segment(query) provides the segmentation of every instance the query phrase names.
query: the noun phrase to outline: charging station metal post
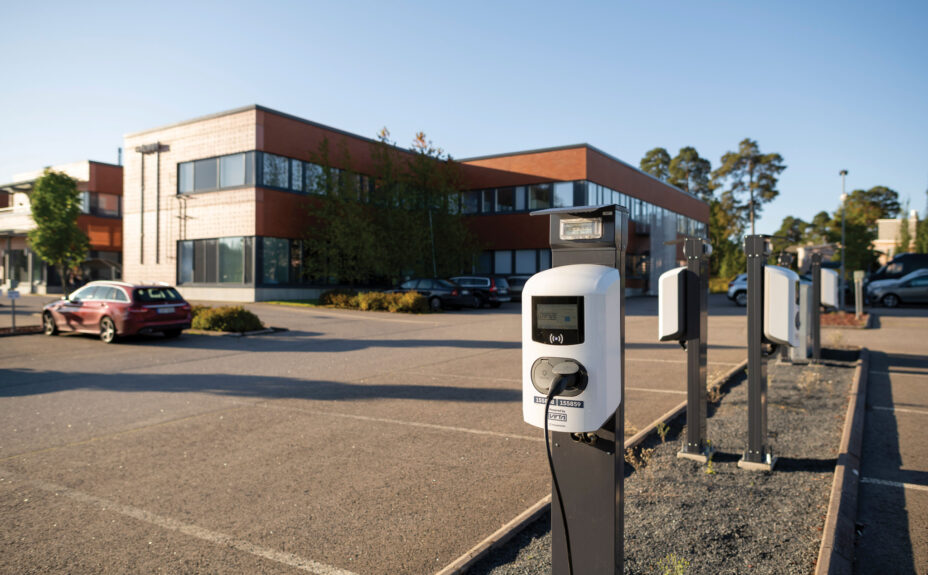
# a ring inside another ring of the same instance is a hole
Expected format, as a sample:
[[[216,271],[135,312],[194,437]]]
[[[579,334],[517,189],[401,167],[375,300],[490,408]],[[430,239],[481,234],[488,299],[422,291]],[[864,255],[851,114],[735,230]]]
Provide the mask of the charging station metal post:
[[[818,253],[814,253],[811,258],[811,274],[812,278],[811,299],[811,320],[810,333],[812,341],[812,363],[819,363],[821,359],[820,330],[820,319],[821,303],[822,281],[821,271],[822,255]]]
[[[687,395],[686,436],[682,451],[678,453],[678,457],[696,460],[705,463],[708,459],[706,422],[707,418],[706,386],[707,382],[707,337],[709,261],[710,247],[706,241],[697,237],[685,237],[683,249],[687,264],[686,279],[686,338],[687,370]]]
[[[552,457],[564,500],[564,509],[568,516],[574,573],[588,575],[620,575],[624,569],[624,402],[625,398],[624,325],[625,254],[627,246],[627,209],[616,205],[543,209],[530,215],[550,215],[549,233],[553,267],[577,264],[595,264],[617,268],[621,277],[620,302],[620,323],[621,401],[613,416],[587,441],[572,433],[552,432],[553,444]],[[552,489],[551,521],[552,539],[552,575],[568,574],[567,544],[557,493]],[[574,219],[601,220],[602,234],[598,239],[561,239],[561,221]]]
[[[747,368],[748,382],[748,445],[742,458],[738,463],[739,468],[754,470],[771,470],[775,462],[767,444],[768,435],[767,420],[767,367],[763,349],[764,335],[764,321],[765,265],[769,252],[769,242],[767,237],[762,235],[749,235],[743,240],[747,263],[747,316],[748,360]]]

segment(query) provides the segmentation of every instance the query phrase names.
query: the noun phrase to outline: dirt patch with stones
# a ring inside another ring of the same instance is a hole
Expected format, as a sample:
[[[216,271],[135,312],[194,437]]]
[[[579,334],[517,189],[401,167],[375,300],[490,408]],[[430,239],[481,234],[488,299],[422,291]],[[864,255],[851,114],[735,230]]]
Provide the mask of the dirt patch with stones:
[[[778,459],[774,472],[751,472],[736,467],[747,442],[747,385],[744,378],[735,382],[721,399],[709,407],[708,436],[716,450],[709,466],[675,457],[683,441],[683,416],[672,423],[665,442],[653,436],[626,457],[625,506],[625,573],[808,574],[814,571],[822,534],[856,358],[846,351],[819,365],[797,365],[768,362],[768,442]],[[472,568],[469,574],[522,575],[551,573],[550,516],[547,514]]]

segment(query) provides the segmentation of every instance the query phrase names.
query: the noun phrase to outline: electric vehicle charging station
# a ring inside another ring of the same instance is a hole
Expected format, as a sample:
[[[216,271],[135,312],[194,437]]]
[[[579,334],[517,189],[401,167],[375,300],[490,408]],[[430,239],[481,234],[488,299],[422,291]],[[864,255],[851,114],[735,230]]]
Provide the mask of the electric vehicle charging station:
[[[624,571],[624,387],[625,253],[627,245],[627,209],[614,205],[544,209],[530,215],[549,215],[549,233],[553,267],[531,277],[523,289],[522,327],[523,331],[523,415],[526,422],[546,430],[546,440],[552,475],[551,531],[552,535],[552,574],[616,575]]]
[[[768,445],[767,414],[767,369],[764,343],[794,346],[798,345],[799,314],[798,309],[798,274],[785,268],[764,265],[770,251],[769,236],[749,235],[744,238],[744,246],[747,262],[748,303],[747,307],[748,343],[748,446],[737,466],[742,469],[771,471],[777,461]]]
[[[811,299],[812,285],[808,283],[801,283],[799,287],[799,307],[800,327],[798,335],[798,346],[789,349],[791,362],[807,361],[810,355],[812,312]]]
[[[837,271],[830,269],[821,269],[821,294],[820,298],[822,306],[838,308],[839,304],[839,275]]]
[[[706,433],[707,405],[706,399],[707,367],[707,313],[710,245],[703,239],[696,237],[688,237],[683,240],[683,251],[688,265],[665,272],[659,279],[659,341],[679,341],[687,352],[687,395],[686,436],[683,448],[677,455],[681,458],[692,459],[703,463],[707,462],[710,454]]]

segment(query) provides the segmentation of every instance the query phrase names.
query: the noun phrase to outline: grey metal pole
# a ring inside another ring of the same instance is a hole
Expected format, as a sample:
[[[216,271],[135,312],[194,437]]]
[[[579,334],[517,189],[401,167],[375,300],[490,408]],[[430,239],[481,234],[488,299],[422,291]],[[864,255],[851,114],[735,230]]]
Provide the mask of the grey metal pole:
[[[763,353],[764,277],[765,262],[769,253],[767,237],[759,234],[745,237],[744,246],[747,262],[747,273],[748,301],[747,305],[748,343],[748,445],[742,458],[738,463],[739,468],[751,470],[772,470],[775,460],[767,444],[767,382],[766,359]]]
[[[848,172],[846,169],[839,172],[842,178],[842,193],[841,197],[842,205],[842,230],[841,253],[841,265],[839,287],[838,309],[844,311],[844,298],[846,282],[845,271],[846,237],[846,205],[847,195],[845,191],[845,179]]]
[[[706,244],[701,238],[687,237],[684,241],[683,251],[687,262],[686,281],[686,315],[687,395],[686,436],[683,448],[678,457],[707,462],[707,435],[706,430],[707,408],[706,398],[707,362],[707,309],[709,266],[706,251]]]
[[[11,320],[12,322],[11,333],[16,333],[16,299],[11,299]]]
[[[818,252],[812,255],[811,273],[812,277],[811,298],[811,311],[812,315],[811,326],[812,350],[812,363],[819,363],[821,359],[820,324],[821,292],[821,266],[822,256]]]
[[[858,320],[862,317],[863,305],[863,290],[862,285],[864,277],[864,272],[860,270],[854,270],[854,277],[855,299],[855,316]]]

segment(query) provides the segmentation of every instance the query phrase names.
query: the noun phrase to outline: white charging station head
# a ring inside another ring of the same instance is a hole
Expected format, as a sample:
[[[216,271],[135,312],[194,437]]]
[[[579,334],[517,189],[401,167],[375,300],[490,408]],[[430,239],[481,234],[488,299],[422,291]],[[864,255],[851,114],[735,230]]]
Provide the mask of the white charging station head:
[[[839,275],[837,271],[830,269],[821,269],[821,283],[820,300],[822,305],[830,307],[838,307],[839,297]]]
[[[659,278],[658,294],[659,314],[659,341],[679,341],[685,337],[686,324],[685,311],[686,275],[686,267],[678,267],[662,274]]]
[[[764,288],[764,336],[772,342],[796,347],[799,343],[798,337],[799,321],[799,292],[798,288],[799,282],[798,274],[786,268],[768,265],[765,269]]]

